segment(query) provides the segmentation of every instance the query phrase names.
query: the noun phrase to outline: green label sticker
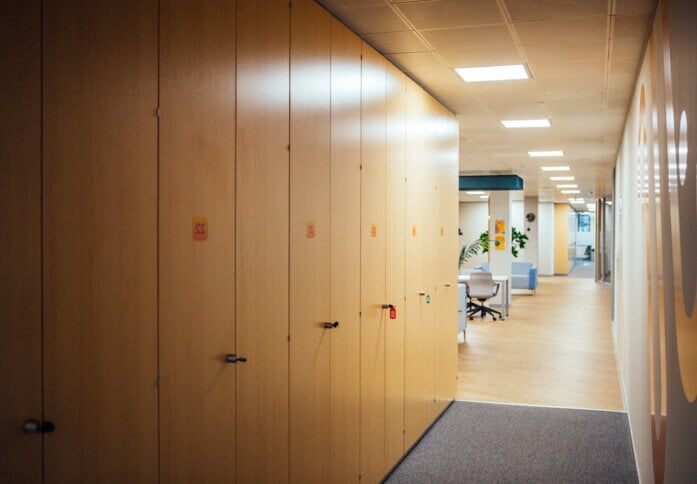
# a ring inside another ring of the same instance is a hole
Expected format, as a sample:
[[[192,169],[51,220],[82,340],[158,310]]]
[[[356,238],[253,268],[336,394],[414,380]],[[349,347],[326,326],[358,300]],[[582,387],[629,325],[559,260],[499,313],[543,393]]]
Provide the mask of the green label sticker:
[[[431,300],[431,296],[429,295],[427,295],[426,298],[426,303],[429,304],[430,304]]]

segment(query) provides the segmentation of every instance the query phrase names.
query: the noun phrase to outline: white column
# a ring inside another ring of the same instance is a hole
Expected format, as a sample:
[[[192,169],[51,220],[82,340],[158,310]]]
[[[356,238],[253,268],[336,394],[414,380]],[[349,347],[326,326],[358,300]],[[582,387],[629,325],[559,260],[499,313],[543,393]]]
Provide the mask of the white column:
[[[531,213],[535,215],[535,221],[529,222],[525,217],[523,227],[517,227],[525,233],[529,238],[526,244],[526,247],[519,256],[519,261],[524,261],[531,262],[534,267],[538,267],[538,216],[538,197],[525,197],[524,202],[524,217]]]
[[[489,235],[490,269],[493,275],[507,275],[510,280],[511,272],[511,263],[513,258],[510,250],[511,238],[511,203],[512,199],[510,191],[492,191],[489,198],[490,206]],[[497,237],[503,237],[503,249],[498,251],[495,241]],[[503,233],[496,233],[496,225],[497,221],[502,221]],[[497,296],[498,301],[501,302],[500,296]],[[500,294],[504,291],[501,287]],[[510,302],[510,290],[509,292],[509,304]]]

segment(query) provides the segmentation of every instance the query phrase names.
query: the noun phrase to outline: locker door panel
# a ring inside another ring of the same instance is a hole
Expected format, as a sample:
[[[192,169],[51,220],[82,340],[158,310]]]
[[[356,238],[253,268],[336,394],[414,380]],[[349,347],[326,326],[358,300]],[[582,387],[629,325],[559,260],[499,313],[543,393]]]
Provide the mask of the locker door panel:
[[[161,54],[160,61],[160,223],[160,292],[160,466],[162,482],[221,482],[234,480],[235,432],[235,366],[225,362],[225,355],[234,352],[235,310],[235,137],[235,2],[168,0],[160,3]]]
[[[0,339],[0,387],[4,389],[0,405],[0,475],[9,482],[38,483],[41,479],[42,439],[40,434],[27,434],[22,431],[24,419],[42,419],[41,394],[41,111],[41,1],[12,0],[0,3],[0,103],[2,110],[0,117],[0,156],[3,166],[0,182],[0,226],[5,228],[0,248],[0,317],[3,333]]]
[[[390,67],[387,72],[386,89],[387,116],[386,120],[387,156],[386,196],[387,200],[387,231],[386,272],[387,302],[396,306],[396,319],[387,319],[386,331],[386,457],[388,466],[395,464],[404,453],[404,334],[405,308],[404,304],[405,288],[405,257],[406,195],[405,191],[406,161],[405,144],[406,140],[405,111],[406,107],[405,80],[402,74],[395,68]]]
[[[330,371],[329,348],[332,330],[324,327],[330,320],[330,251],[330,69],[331,15],[311,0],[295,1],[291,10],[291,65],[290,204],[290,376],[291,480],[298,482],[327,482],[329,475],[329,379]]]
[[[45,474],[47,482],[153,482],[157,480],[157,105],[157,2],[135,0],[112,3],[81,2],[44,2],[44,134],[44,379],[45,418],[55,422],[56,431],[45,435]]]
[[[428,121],[424,92],[416,85],[409,83],[407,90],[407,150],[406,167],[407,171],[406,192],[407,199],[406,208],[407,230],[405,246],[406,250],[406,310],[405,333],[405,448],[409,448],[420,436],[430,422],[433,399],[433,367],[434,359],[432,326],[426,296],[430,289],[425,276],[426,254],[427,223],[424,207],[427,195],[428,175],[425,159],[428,155],[427,137],[424,127]]]
[[[237,125],[236,278],[236,353],[247,358],[247,362],[236,364],[236,474],[238,482],[274,481],[285,482],[289,476],[289,394],[288,345],[289,239],[289,9],[288,2],[280,0],[251,1],[237,4]]]
[[[359,443],[360,341],[359,337],[360,285],[360,265],[361,229],[360,214],[361,169],[361,41],[336,19],[332,19],[331,75],[331,247],[330,320],[340,322],[340,326],[330,333],[330,482],[357,482],[359,471]]]
[[[380,480],[387,471],[385,456],[385,334],[388,312],[380,307],[385,301],[385,247],[386,235],[385,194],[386,172],[385,149],[385,66],[383,59],[373,50],[363,43],[362,86],[362,152],[361,205],[361,347],[360,351],[361,367],[361,437],[360,446],[362,479],[372,482]]]

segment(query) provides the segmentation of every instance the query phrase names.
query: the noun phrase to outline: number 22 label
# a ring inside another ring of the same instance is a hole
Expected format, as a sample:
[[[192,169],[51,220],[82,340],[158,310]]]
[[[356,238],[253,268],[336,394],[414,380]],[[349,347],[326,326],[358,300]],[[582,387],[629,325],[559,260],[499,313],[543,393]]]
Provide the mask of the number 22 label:
[[[192,222],[192,233],[194,241],[206,241],[208,238],[208,222],[207,217],[193,217]]]

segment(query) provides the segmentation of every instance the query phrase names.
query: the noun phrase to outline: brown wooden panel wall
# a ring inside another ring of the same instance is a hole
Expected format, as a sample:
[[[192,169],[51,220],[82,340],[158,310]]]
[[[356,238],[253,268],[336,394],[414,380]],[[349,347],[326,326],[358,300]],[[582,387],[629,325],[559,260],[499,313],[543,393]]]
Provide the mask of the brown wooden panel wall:
[[[385,334],[388,312],[380,306],[386,302],[385,272],[386,268],[386,200],[385,189],[386,179],[385,116],[385,62],[378,53],[364,43],[363,48],[362,81],[362,147],[361,212],[361,344],[360,352],[361,366],[361,437],[360,446],[362,479],[372,482],[379,480],[387,470],[385,450]]]
[[[361,226],[360,222],[361,158],[361,40],[334,18],[332,22],[331,63],[331,201],[330,320],[340,322],[340,326],[331,332],[330,346],[330,482],[357,482],[359,471],[359,430],[360,360],[356,356],[360,354],[359,321],[360,301],[360,263]]]
[[[386,302],[396,306],[396,319],[386,318],[386,419],[385,423],[386,441],[386,457],[388,465],[397,462],[404,453],[404,373],[405,271],[406,181],[406,130],[405,120],[406,102],[406,80],[402,73],[393,66],[388,66],[386,78],[386,182],[385,186],[386,198]]]
[[[157,478],[157,138],[157,1],[134,0],[117,2],[45,2],[43,19],[44,93],[44,284],[44,400],[46,417],[56,423],[56,432],[45,435],[45,473],[47,482],[154,482]]]
[[[330,340],[333,330],[323,327],[330,319],[330,109],[331,15],[311,0],[296,0],[291,9],[290,97],[291,101],[290,140],[291,144],[290,167],[290,430],[291,482],[329,482],[330,400],[329,378],[330,372]]]
[[[41,419],[41,132],[41,71],[40,38],[41,1],[10,0],[0,3],[0,195],[0,225],[4,230],[0,245],[0,376],[0,481],[34,483],[41,480],[42,437],[36,434],[25,434],[22,430],[24,419]]]
[[[235,1],[164,0],[160,2],[160,157],[159,168],[160,208],[159,237],[160,395],[160,467],[162,482],[222,482],[234,479],[235,433],[235,365],[224,362],[225,354],[234,353],[235,343],[235,157]]]
[[[282,0],[240,1],[237,10],[237,212],[236,281],[237,306],[236,323],[237,353],[247,358],[248,362],[236,364],[236,411],[238,416],[236,434],[239,443],[236,447],[236,475],[239,482],[283,482],[289,478],[289,352],[288,348],[289,320],[289,152],[289,2]]]

